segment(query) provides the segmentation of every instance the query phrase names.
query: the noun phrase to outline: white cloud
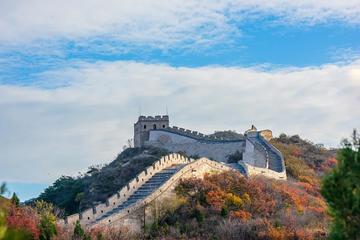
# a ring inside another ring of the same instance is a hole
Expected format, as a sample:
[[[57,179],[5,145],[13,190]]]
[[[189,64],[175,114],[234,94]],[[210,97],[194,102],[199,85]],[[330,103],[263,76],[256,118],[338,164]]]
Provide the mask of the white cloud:
[[[43,73],[40,79],[60,86],[59,81],[65,81],[66,87],[54,88],[10,86],[0,85],[0,153],[0,180],[17,181],[37,181],[41,182],[53,180],[63,174],[74,174],[92,164],[104,163],[113,159],[127,139],[132,137],[132,129],[140,104],[144,114],[162,114],[168,105],[172,124],[207,132],[224,129],[231,129],[243,132],[253,123],[260,128],[270,128],[277,134],[283,132],[291,134],[299,134],[315,142],[321,142],[335,147],[342,137],[346,137],[354,126],[359,128],[359,117],[360,91],[359,78],[360,60],[344,65],[325,65],[317,67],[297,68],[286,68],[269,71],[258,68],[220,67],[212,66],[196,68],[181,67],[177,68],[165,65],[130,62],[98,62],[93,64],[79,63],[75,67]]]
[[[40,0],[1,0],[0,5],[0,41],[10,44],[41,39],[60,39],[80,41],[86,39],[95,39],[99,37],[130,44],[150,45],[160,48],[167,48],[174,44],[185,43],[195,43],[200,46],[230,39],[229,36],[241,34],[240,30],[233,23],[237,23],[247,18],[271,15],[278,17],[278,21],[285,23],[296,23],[315,24],[336,20],[352,24],[360,24],[360,3],[356,0],[335,0],[331,1],[321,0],[314,1],[306,0],[302,1],[284,0],[267,1],[261,0],[222,0],[216,1],[194,0],[185,1],[169,0],[158,1],[136,0],[109,0],[105,1],[95,0],[54,0],[50,1]]]

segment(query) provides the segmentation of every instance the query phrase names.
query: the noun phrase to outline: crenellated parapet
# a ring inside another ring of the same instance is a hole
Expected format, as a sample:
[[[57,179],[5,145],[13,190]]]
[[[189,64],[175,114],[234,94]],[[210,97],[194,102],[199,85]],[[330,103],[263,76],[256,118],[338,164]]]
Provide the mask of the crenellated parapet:
[[[156,121],[169,121],[169,116],[167,115],[157,115],[155,116],[139,116],[138,121],[151,121],[149,122]]]

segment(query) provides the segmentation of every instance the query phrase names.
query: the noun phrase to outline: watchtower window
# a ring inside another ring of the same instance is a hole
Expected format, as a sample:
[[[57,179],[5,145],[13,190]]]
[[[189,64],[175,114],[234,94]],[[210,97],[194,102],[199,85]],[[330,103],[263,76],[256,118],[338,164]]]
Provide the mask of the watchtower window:
[[[146,129],[146,125],[144,125],[144,129]]]
[[[163,125],[163,128],[165,128],[165,125]]]
[[[156,124],[154,124],[153,127],[153,129],[156,129]]]

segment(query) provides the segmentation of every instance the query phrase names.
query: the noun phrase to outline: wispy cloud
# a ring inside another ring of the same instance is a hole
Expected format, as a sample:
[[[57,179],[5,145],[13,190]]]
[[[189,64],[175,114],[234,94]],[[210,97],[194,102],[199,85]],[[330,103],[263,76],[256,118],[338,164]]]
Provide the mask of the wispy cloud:
[[[346,137],[353,127],[359,127],[360,81],[360,61],[339,65],[332,64],[315,67],[299,68],[280,68],[269,71],[261,68],[219,67],[178,68],[163,64],[146,64],[128,61],[113,62],[79,63],[75,66],[46,72],[39,75],[37,80],[47,82],[48,87],[0,85],[0,130],[1,134],[0,143],[1,180],[16,181],[48,181],[53,180],[63,174],[74,174],[92,164],[104,163],[114,158],[128,138],[132,137],[132,124],[136,119],[140,105],[144,114],[160,114],[165,112],[165,106],[168,105],[172,124],[208,132],[212,130],[229,129],[244,131],[253,123],[260,128],[270,128],[277,134],[284,132],[291,134],[299,134],[311,140],[336,147],[342,137]],[[52,83],[56,85],[62,83],[64,87],[51,88]]]
[[[330,49],[330,53],[329,53],[332,59],[337,62],[342,62],[347,63],[360,59],[360,48],[347,47],[345,48],[334,48]]]
[[[5,0],[0,2],[0,41],[9,44],[27,43],[36,40],[75,40],[79,42],[86,42],[86,39],[95,39],[99,37],[133,45],[144,45],[164,49],[180,44],[184,46],[193,45],[199,46],[212,44],[222,41],[228,41],[231,37],[240,35],[239,23],[249,18],[258,18],[273,16],[279,24],[294,24],[298,23],[310,25],[332,21],[339,21],[350,24],[360,25],[360,5],[357,0],[343,1],[339,0],[329,1],[285,1],[243,0],[231,1],[227,0],[213,1],[199,1],[195,0],[187,1],[166,0],[162,1],[129,0],[119,1],[114,0],[100,1],[87,1],[83,0],[77,1],[63,0],[45,1],[41,0],[19,1]]]

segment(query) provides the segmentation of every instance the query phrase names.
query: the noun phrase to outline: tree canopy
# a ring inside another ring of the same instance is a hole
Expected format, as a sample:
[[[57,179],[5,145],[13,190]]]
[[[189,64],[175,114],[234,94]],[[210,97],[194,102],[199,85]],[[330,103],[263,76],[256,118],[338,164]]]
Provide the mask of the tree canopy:
[[[330,239],[360,239],[360,158],[359,138],[357,132],[354,130],[352,142],[348,140],[343,141],[343,149],[340,150],[337,157],[338,163],[332,171],[324,178],[321,192],[328,203],[329,207],[329,214],[333,217],[332,226],[330,234]]]

